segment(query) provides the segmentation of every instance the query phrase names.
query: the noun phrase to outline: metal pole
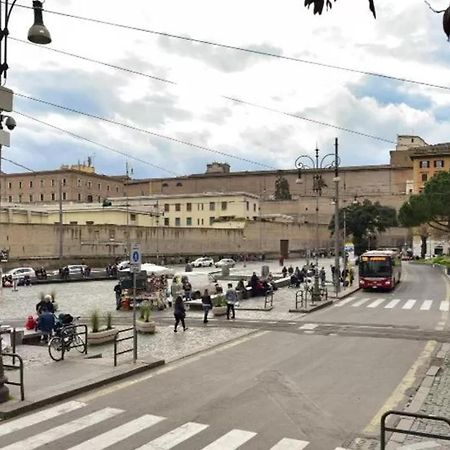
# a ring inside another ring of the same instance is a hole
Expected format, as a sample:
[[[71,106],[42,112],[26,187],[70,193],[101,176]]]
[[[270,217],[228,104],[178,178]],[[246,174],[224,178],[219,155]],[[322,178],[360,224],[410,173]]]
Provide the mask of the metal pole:
[[[319,281],[318,257],[319,245],[319,199],[321,187],[321,183],[319,171],[320,170],[319,163],[319,150],[320,149],[316,148],[315,161],[315,167],[316,171],[315,178],[315,185],[313,186],[316,193],[316,225],[315,248],[315,260],[314,283],[312,295],[312,302],[319,301],[321,300],[320,296]]]
[[[2,355],[2,336],[0,332],[0,403],[3,403],[9,400],[9,388],[4,384],[8,381],[5,375],[4,371]]]
[[[136,319],[136,312],[137,314],[136,307],[136,274],[134,271],[133,276],[133,363],[136,363],[137,359],[137,338]]]
[[[343,216],[344,221],[343,226],[344,224],[343,231],[343,260],[344,270],[347,266],[347,257],[345,248],[346,244],[346,211],[344,208],[344,218]]]
[[[2,145],[0,145],[0,223],[1,225],[2,217],[2,173],[1,169],[2,163]],[[2,281],[3,273],[2,264],[1,266],[2,255],[0,255],[0,300],[2,299],[3,295],[3,283]],[[0,253],[3,249],[3,247],[0,242]],[[4,232],[0,232],[0,236],[4,236],[5,234]],[[0,12],[1,10],[1,5],[0,7]]]
[[[339,169],[338,146],[338,137],[335,140],[335,179],[334,177],[335,185],[335,201],[334,224],[335,246],[335,267],[334,278],[333,282],[335,286],[336,296],[340,291],[340,276],[339,278],[340,270],[340,244],[339,205]],[[345,236],[344,238],[344,246],[345,244]],[[345,215],[345,209],[344,212]]]
[[[63,183],[61,178],[60,177],[59,184],[59,260],[62,261],[63,257],[63,235],[64,231],[63,222],[63,214],[62,189],[62,185]]]

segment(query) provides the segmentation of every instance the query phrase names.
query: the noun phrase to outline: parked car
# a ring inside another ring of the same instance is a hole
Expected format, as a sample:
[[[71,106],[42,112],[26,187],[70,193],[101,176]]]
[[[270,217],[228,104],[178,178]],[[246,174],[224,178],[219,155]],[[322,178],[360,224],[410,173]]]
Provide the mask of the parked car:
[[[222,266],[234,267],[236,263],[235,262],[233,259],[229,258],[224,258],[215,263],[215,267],[224,267]]]
[[[217,283],[216,279],[213,275],[203,272],[179,272],[174,274],[174,279],[177,278],[180,280],[184,277],[187,277],[192,287],[192,298],[196,299],[200,298],[206,288],[210,294],[214,294],[216,290],[215,287]]]
[[[34,269],[30,267],[19,267],[21,268],[16,268],[9,271],[4,274],[3,276],[12,276],[13,279],[17,279],[18,280],[22,279],[27,275],[31,278],[36,278],[36,274]]]
[[[200,257],[202,258],[198,258],[190,264],[194,267],[211,267],[214,265],[214,261],[212,258],[206,257]]]

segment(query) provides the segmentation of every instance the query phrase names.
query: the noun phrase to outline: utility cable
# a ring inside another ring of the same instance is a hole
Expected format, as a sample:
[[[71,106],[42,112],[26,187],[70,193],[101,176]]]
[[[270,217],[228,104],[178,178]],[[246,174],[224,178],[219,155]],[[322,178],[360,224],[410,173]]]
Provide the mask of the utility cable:
[[[231,102],[241,104],[263,110],[287,116],[319,125],[333,128],[338,130],[376,140],[389,143],[395,143],[394,141],[384,138],[361,132],[347,128],[308,118],[308,117],[282,111],[277,109],[254,103],[234,97],[220,95],[218,96]],[[12,40],[31,45],[47,50],[62,54],[111,68],[123,71],[169,84],[174,85],[180,85],[180,83],[163,78],[154,76],[130,69],[89,58],[53,48],[40,46],[33,44],[21,39],[11,37]]]
[[[14,110],[15,113],[22,116],[41,124],[59,131],[68,135],[76,139],[81,140],[108,150],[126,157],[137,161],[177,177],[180,175],[172,171],[142,159],[121,151],[109,146],[100,143],[80,135],[59,127],[29,115],[20,111]]]
[[[109,119],[103,117],[60,105],[47,101],[22,94],[16,92],[15,95],[20,97],[57,108],[81,115],[111,124],[156,137],[192,147],[238,160],[270,169],[277,170],[277,168],[255,161],[217,150],[211,148],[168,136],[148,130],[143,129],[138,127]]]
[[[370,76],[383,78],[405,83],[419,85],[446,90],[450,90],[450,86],[446,86],[413,79],[398,77],[392,75],[368,71],[316,61],[313,61],[264,51],[229,45],[207,40],[188,37],[129,25],[82,16],[45,9],[46,13],[57,15],[64,17],[90,22],[124,29],[152,34],[175,39],[213,46],[226,49],[264,56],[278,59],[285,60],[327,68]],[[16,7],[28,9],[33,9],[33,7],[16,3]]]
[[[16,166],[24,169],[31,172],[35,173],[36,171],[25,166],[12,160],[8,159],[4,157],[1,157],[1,159],[10,163]]]

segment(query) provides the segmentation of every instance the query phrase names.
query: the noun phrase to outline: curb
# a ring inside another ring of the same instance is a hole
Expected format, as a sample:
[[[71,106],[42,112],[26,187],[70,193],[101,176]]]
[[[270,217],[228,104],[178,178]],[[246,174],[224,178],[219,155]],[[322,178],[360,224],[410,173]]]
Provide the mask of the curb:
[[[330,300],[325,301],[325,302],[307,309],[289,309],[289,312],[292,313],[310,313],[324,308],[329,306],[333,304],[333,302],[334,301]]]
[[[332,296],[330,295],[329,297],[333,299],[333,301],[335,301],[347,298],[348,297],[358,291],[361,290],[361,287],[357,286],[359,287],[356,287],[352,290],[343,294],[338,297]]]
[[[94,381],[67,391],[56,394],[27,403],[27,401],[14,403],[7,402],[0,406],[0,418],[2,421],[39,408],[43,406],[47,406],[51,404],[68,398],[103,386],[125,378],[145,372],[161,366],[165,364],[165,360],[158,360],[148,363],[142,362],[145,364],[133,368],[96,381]]]

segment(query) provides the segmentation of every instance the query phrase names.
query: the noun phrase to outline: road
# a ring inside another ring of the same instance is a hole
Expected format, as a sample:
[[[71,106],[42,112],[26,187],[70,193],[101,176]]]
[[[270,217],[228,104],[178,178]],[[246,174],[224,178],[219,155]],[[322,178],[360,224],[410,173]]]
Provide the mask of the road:
[[[47,450],[82,449],[218,449],[327,450],[346,448],[356,436],[377,436],[379,414],[402,403],[434,348],[429,339],[439,336],[448,341],[446,323],[448,311],[442,302],[448,301],[447,287],[443,277],[429,267],[405,266],[403,284],[393,293],[360,293],[328,309],[311,314],[297,322],[270,324],[261,323],[253,335],[211,351],[169,365],[150,374],[131,379],[74,399],[56,407],[70,409],[67,413],[50,408],[0,425],[0,447],[8,450],[41,448],[44,444]]]

